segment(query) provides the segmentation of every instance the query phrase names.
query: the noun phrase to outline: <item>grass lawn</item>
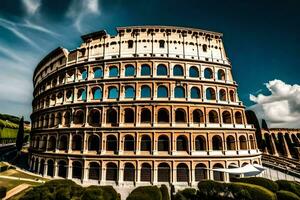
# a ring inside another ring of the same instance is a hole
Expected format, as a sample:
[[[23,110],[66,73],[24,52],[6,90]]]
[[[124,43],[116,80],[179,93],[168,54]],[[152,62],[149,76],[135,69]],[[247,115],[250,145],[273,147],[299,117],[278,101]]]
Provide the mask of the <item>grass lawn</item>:
[[[49,180],[48,179],[39,177],[37,176],[31,175],[26,173],[20,172],[14,169],[10,169],[8,170],[7,170],[3,172],[0,173],[0,175],[5,176],[9,176],[23,178],[33,179],[37,179],[45,181]]]
[[[2,178],[0,178],[0,186],[3,186],[7,188],[7,192],[8,191],[13,188],[21,184],[25,183],[30,185],[35,186],[42,184],[43,183],[39,183],[24,181],[18,180],[14,180]]]

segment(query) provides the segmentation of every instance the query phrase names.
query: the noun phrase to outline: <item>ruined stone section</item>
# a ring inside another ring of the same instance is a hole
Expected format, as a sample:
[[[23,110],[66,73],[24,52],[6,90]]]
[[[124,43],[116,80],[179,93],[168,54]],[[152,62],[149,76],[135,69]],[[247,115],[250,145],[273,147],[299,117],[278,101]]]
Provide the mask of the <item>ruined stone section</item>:
[[[227,168],[241,166],[251,163],[261,164],[261,154],[257,147],[255,131],[252,125],[247,124],[244,107],[237,94],[237,85],[233,79],[230,64],[223,47],[222,34],[198,29],[160,26],[118,27],[116,36],[109,36],[105,30],[82,36],[83,42],[80,47],[72,51],[61,48],[57,48],[47,55],[37,66],[33,76],[34,88],[33,112],[31,116],[32,122],[32,133],[30,147],[31,155],[30,162],[31,170],[48,177],[59,177],[72,179],[84,183],[107,184],[116,184],[120,186],[160,184],[195,185],[202,179],[229,180],[229,175],[214,171],[213,168]]]
[[[264,143],[263,149],[262,149],[264,153],[269,154],[274,156],[290,158],[295,160],[299,160],[300,158],[300,129],[277,128],[276,128],[272,128],[267,130],[262,129],[261,132],[263,137]]]

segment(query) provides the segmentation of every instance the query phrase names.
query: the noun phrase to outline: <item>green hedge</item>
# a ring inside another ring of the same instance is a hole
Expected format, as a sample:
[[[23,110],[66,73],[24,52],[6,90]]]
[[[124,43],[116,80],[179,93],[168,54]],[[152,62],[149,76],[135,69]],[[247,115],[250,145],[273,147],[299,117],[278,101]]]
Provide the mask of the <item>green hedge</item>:
[[[156,186],[142,186],[144,187],[139,187],[133,190],[126,199],[127,200],[162,200],[162,195],[160,189]]]
[[[280,192],[279,190],[276,194],[277,196],[277,200],[300,200],[300,199],[296,194],[289,191],[280,190]]]
[[[298,183],[294,181],[282,180],[277,180],[276,183],[278,184],[279,188],[279,190],[283,190],[292,192],[293,193],[294,193],[300,197],[300,184],[298,184]]]
[[[6,196],[7,188],[2,186],[0,186],[0,198],[4,198]]]
[[[195,199],[197,190],[193,188],[187,188],[181,191],[178,191],[175,196],[175,200],[186,200]]]
[[[35,187],[31,190],[25,193],[26,194],[19,199],[22,200],[68,200],[72,199],[77,200],[120,200],[120,195],[116,192],[112,186],[92,186],[84,188],[74,182],[70,180],[51,180],[40,186]]]
[[[248,183],[245,183],[238,182],[234,183],[230,183],[226,185],[229,185],[229,191],[231,191],[235,198],[236,199],[249,199],[249,197],[253,200],[276,200],[276,195],[271,191],[261,186]]]
[[[261,186],[273,192],[279,191],[278,190],[279,188],[277,183],[269,179],[264,178],[260,177],[250,177],[248,178],[243,178],[233,179],[233,182],[239,182],[248,183]]]
[[[225,183],[208,180],[204,181],[199,182],[198,186],[198,190],[195,196],[195,199],[207,200],[214,199],[235,199],[239,200],[243,199],[248,200],[276,200],[276,195],[271,191],[261,186],[248,183],[237,182],[231,183]],[[191,196],[184,195],[181,191],[180,193],[186,198],[189,199],[193,199],[193,195],[191,190],[188,194]]]
[[[160,189],[162,196],[162,200],[170,200],[169,190],[168,190],[167,186],[163,184],[164,185],[161,185]]]

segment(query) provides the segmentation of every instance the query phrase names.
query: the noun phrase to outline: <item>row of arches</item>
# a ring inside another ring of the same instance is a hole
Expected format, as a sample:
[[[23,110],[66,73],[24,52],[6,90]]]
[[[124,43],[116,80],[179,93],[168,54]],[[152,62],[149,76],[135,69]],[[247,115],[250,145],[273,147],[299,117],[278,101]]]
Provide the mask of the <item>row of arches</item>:
[[[264,133],[264,149],[267,153],[280,156],[290,157],[296,159],[300,159],[300,154],[299,150],[300,146],[300,133],[283,133],[279,132],[275,134],[276,133],[271,133],[265,132],[267,133]]]
[[[103,114],[102,110],[94,108],[89,111],[87,116],[85,115],[85,111],[81,109],[75,110],[73,114],[69,111],[66,111],[62,116],[62,112],[53,113],[42,116],[39,119],[33,118],[33,127],[36,128],[47,128],[56,127],[59,125],[70,126],[71,122],[75,125],[81,125],[86,123],[92,126],[99,126],[102,124],[107,124],[113,126],[117,126],[121,122],[127,124],[134,124],[141,123],[139,124],[160,123],[170,123],[172,122],[182,124],[192,123],[196,124],[205,123],[233,124],[244,124],[244,119],[243,115],[241,111],[236,111],[226,110],[219,113],[219,110],[210,110],[206,114],[200,109],[194,109],[189,116],[185,108],[177,108],[172,115],[170,110],[166,108],[159,108],[155,113],[149,108],[142,108],[138,114],[136,112],[134,108],[125,108],[121,110],[114,108],[108,108]]]
[[[118,136],[114,134],[105,135],[103,144],[101,136],[96,134],[90,135],[87,139],[87,146],[84,147],[84,143],[83,136],[79,134],[71,135],[71,141],[69,141],[70,136],[65,134],[59,137],[58,139],[53,135],[48,138],[45,136],[42,137],[38,136],[33,137],[31,145],[34,149],[41,149],[50,151],[61,150],[68,151],[66,150],[81,151],[85,150],[101,152],[102,148],[108,151],[112,151],[116,153],[120,148],[124,151],[130,151],[134,152],[138,150],[152,153],[154,149],[160,151],[171,152],[172,144],[170,136],[165,134],[160,134],[155,140],[150,136],[152,135],[144,134],[138,137],[138,144],[135,135],[129,134],[125,135],[120,138],[121,142],[119,142]],[[229,151],[256,149],[255,138],[250,134],[248,139],[245,135],[236,136],[234,135],[227,135],[224,141],[220,135],[214,135],[209,141],[205,136],[201,135],[196,136],[192,142],[186,135],[178,135],[175,139],[175,150],[178,152],[205,151],[211,150],[218,151],[228,150]],[[106,145],[103,148],[102,145]]]
[[[181,77],[198,78],[202,77],[206,79],[212,79],[224,81],[226,80],[226,74],[224,69],[216,69],[212,67],[205,67],[205,68],[197,66],[190,66],[186,72],[182,64],[176,64],[172,67],[169,67],[165,64],[156,64],[156,71],[155,76],[167,76],[171,74],[176,77]],[[104,77],[104,71],[102,66],[94,66],[89,70],[86,68],[79,68],[76,70],[70,70],[54,78],[50,81],[44,85],[40,87],[40,93],[44,92],[48,88],[52,88],[56,86],[64,83],[73,82],[77,80],[85,80],[89,78],[97,79]],[[132,64],[126,64],[122,69],[124,77],[132,77],[137,76],[137,68]],[[139,76],[143,77],[146,76],[150,76],[155,75],[152,68],[149,64],[145,63],[139,66]],[[110,77],[116,77],[120,76],[120,66],[113,65],[108,67],[108,71],[107,76]],[[204,73],[201,75],[201,71]]]
[[[69,89],[64,92],[62,91],[51,95],[41,99],[34,102],[34,109],[40,109],[45,108],[66,102],[77,101],[98,100],[102,100],[104,95],[108,99],[118,99],[121,97],[125,99],[150,98],[189,98],[192,100],[200,99],[236,102],[236,95],[233,89],[226,90],[228,89],[223,88],[216,90],[217,89],[212,87],[208,87],[202,92],[199,86],[191,86],[190,89],[185,88],[188,86],[176,86],[171,90],[168,85],[160,84],[155,89],[155,93],[151,85],[142,85],[139,89],[139,94],[137,94],[136,90],[134,85],[127,85],[123,86],[124,88],[123,93],[120,92],[119,86],[111,86],[107,87],[107,91],[103,91],[102,86],[92,86],[88,89],[89,91],[87,93],[87,87],[78,88],[74,89]],[[76,93],[76,96],[73,94]]]
[[[116,162],[107,162],[103,167],[99,162],[95,161],[89,162],[87,168],[83,168],[83,162],[79,160],[75,160],[71,162],[64,160],[55,161],[51,159],[46,160],[32,157],[31,162],[31,170],[34,172],[45,176],[78,179],[83,180],[83,176],[90,180],[101,181],[99,180],[119,182],[117,181],[136,182],[165,182],[169,183],[174,182],[183,182],[190,183],[192,180],[196,182],[207,179],[210,179],[218,181],[225,181],[225,173],[215,170],[217,169],[224,168],[224,164],[218,163],[214,164],[210,170],[204,163],[199,163],[192,169],[185,163],[178,163],[173,169],[168,162],[160,162],[154,169],[151,163],[145,162],[140,164],[140,168],[136,169],[135,165],[130,162],[126,162],[120,167]],[[173,173],[177,174],[175,180],[173,178]],[[249,163],[243,163],[243,166],[247,164]],[[254,163],[258,163],[255,160]],[[70,163],[71,166],[67,165]]]

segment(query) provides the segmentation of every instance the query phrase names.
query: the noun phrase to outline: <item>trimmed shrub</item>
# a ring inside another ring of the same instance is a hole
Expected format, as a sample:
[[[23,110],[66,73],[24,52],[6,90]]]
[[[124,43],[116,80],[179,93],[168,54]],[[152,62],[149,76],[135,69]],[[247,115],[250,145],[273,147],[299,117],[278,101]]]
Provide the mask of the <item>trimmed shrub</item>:
[[[300,200],[300,199],[296,194],[289,191],[280,190],[280,192],[279,190],[276,194],[277,196],[277,200]]]
[[[278,184],[279,188],[279,190],[283,190],[292,192],[293,193],[294,193],[300,197],[300,186],[297,182],[293,181],[283,180],[277,180],[276,183]]]
[[[2,186],[0,186],[0,198],[4,198],[5,197],[7,192],[7,188]]]
[[[198,188],[199,190],[197,194],[198,197],[200,198],[200,197],[204,199],[205,198],[211,197],[215,198],[219,198],[222,196],[228,196],[227,194],[223,194],[227,191],[228,191],[226,183],[218,182],[210,180],[203,180],[205,181],[200,181],[198,184]]]
[[[196,191],[197,193],[196,189],[192,188],[187,188],[185,189],[177,192],[174,198],[176,199],[174,200],[191,200],[196,199]]]
[[[81,197],[81,200],[106,200],[103,196],[103,190],[96,186],[91,186],[87,188],[86,188]]]
[[[144,187],[139,187],[133,190],[126,199],[127,200],[162,200],[162,195],[160,189],[156,186],[142,186]]]
[[[228,189],[236,199],[243,199],[262,200],[276,200],[276,196],[274,193],[267,189],[261,186],[256,185],[247,183],[235,182],[237,183],[230,183],[226,185],[228,185]]]
[[[119,200],[120,198],[120,194],[116,192],[116,190],[111,186],[97,186],[98,188],[102,190],[103,194],[104,200]],[[97,187],[95,186],[94,186],[92,187]]]
[[[168,190],[167,186],[163,184],[164,185],[161,185],[160,189],[162,197],[162,200],[170,200],[169,190]]]
[[[279,191],[278,190],[279,188],[277,183],[269,179],[264,178],[260,177],[249,177],[247,178],[241,178],[233,179],[232,182],[239,182],[248,183],[261,186],[273,192]]]

